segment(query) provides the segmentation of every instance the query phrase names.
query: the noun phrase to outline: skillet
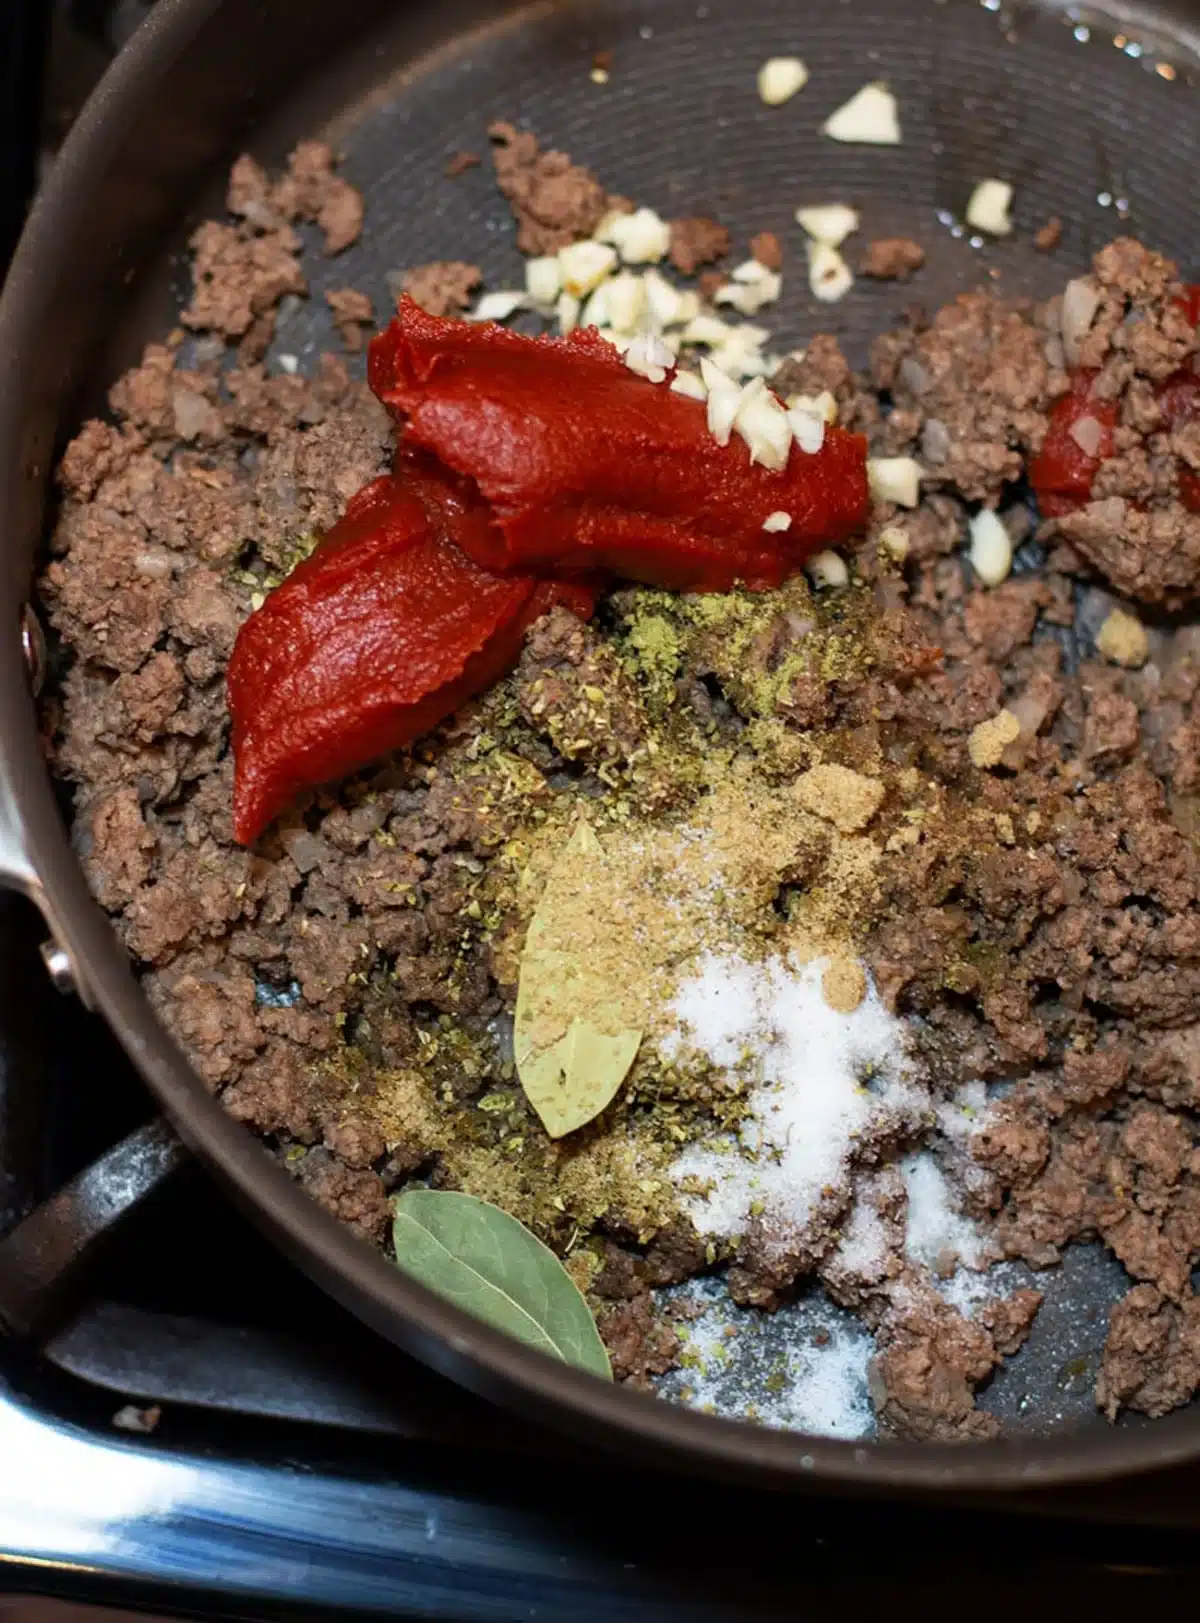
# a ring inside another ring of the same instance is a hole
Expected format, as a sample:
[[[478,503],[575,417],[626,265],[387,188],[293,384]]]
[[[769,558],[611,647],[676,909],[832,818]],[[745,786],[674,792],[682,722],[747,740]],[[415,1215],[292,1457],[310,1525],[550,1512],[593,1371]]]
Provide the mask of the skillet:
[[[324,1213],[213,1100],[154,1017],[74,858],[42,755],[29,683],[39,638],[27,604],[57,450],[145,341],[170,327],[185,282],[179,253],[191,224],[219,210],[222,167],[243,146],[276,164],[298,137],[325,133],[345,154],[344,171],[368,196],[367,236],[327,274],[381,295],[385,270],[445,257],[478,259],[492,286],[512,285],[520,270],[504,208],[484,169],[447,182],[444,163],[459,148],[481,149],[492,118],[512,117],[596,170],[609,187],[671,212],[715,212],[739,238],[786,225],[797,202],[837,196],[858,202],[873,235],[917,235],[930,252],[920,296],[930,307],[997,272],[1004,292],[1048,294],[1118,230],[1133,230],[1195,272],[1188,218],[1200,136],[1191,69],[1200,59],[1200,4],[1187,0],[1108,17],[992,0],[844,0],[777,7],[764,0],[566,0],[513,8],[496,0],[338,0],[160,0],[82,113],[33,211],[0,305],[0,876],[33,899],[48,923],[47,968],[110,1023],[188,1149],[203,1159],[288,1254],[376,1331],[476,1393],[642,1461],[780,1486],[819,1484],[886,1490],[1009,1489],[1100,1478],[1200,1458],[1200,1408],[1111,1429],[1097,1419],[1063,1436],[1032,1428],[1000,1442],[955,1447],[842,1443],[722,1421],[599,1382],[500,1335],[413,1283]],[[815,134],[820,120],[867,79],[886,76],[904,108],[905,144],[896,150],[831,146]],[[994,173],[1017,186],[1015,240],[984,252],[956,222],[973,181]],[[819,319],[861,363],[869,337],[897,321],[908,295],[892,288],[856,293]],[[802,112],[784,119],[763,109],[748,87],[764,58],[799,51],[813,74]],[[310,304],[290,316],[280,341],[303,355],[321,345],[319,280]],[[796,279],[772,326],[790,344],[819,329]],[[125,1175],[151,1181],[178,1156],[172,1137],[156,1128]],[[1052,213],[1065,225],[1057,257],[1037,255],[1031,237]],[[1030,1385],[1033,1416],[1048,1424],[1056,1393],[1051,1379]],[[597,49],[614,52],[611,84],[595,87],[587,70]]]

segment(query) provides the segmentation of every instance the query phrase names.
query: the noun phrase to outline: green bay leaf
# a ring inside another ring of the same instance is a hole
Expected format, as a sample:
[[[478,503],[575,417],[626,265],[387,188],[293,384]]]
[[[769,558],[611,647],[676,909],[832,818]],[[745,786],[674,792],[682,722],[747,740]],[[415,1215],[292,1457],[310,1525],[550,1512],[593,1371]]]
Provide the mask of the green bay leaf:
[[[393,1237],[397,1264],[401,1269],[466,1312],[548,1354],[605,1379],[612,1379],[608,1356],[587,1303],[558,1258],[521,1223],[496,1206],[467,1194],[419,1188],[408,1190],[393,1201]]]
[[[551,1138],[560,1138],[590,1122],[612,1102],[635,1059],[644,1033],[624,1023],[613,985],[586,952],[573,950],[560,913],[576,888],[604,862],[603,846],[585,821],[577,826],[530,922],[520,965],[514,1025],[514,1055],[521,1086]]]

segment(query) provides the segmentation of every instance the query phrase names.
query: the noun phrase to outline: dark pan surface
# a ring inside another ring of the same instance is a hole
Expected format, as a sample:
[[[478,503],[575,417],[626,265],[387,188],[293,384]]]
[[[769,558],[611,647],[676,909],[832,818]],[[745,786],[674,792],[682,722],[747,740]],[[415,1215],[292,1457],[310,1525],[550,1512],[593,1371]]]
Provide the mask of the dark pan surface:
[[[777,230],[788,254],[784,299],[763,317],[780,349],[832,328],[854,358],[915,299],[932,308],[968,285],[1046,294],[1076,272],[1096,247],[1126,228],[1199,270],[1189,226],[1200,145],[1190,39],[1200,8],[1189,3],[1140,27],[1028,7],[1002,11],[967,0],[864,0],[780,7],[765,0],[601,0],[516,9],[475,4],[393,6],[380,33],[354,34],[260,117],[248,144],[272,162],[300,135],[327,132],[345,154],[344,171],[366,194],[369,226],[363,242],[334,262],[312,256],[313,297],[284,314],[275,349],[307,361],[332,340],[320,295],[326,287],[356,285],[387,308],[387,272],[440,257],[479,261],[491,289],[520,284],[511,223],[486,166],[448,180],[444,163],[462,148],[485,153],[488,122],[508,117],[595,169],[607,185],[667,214],[715,212],[743,245],[759,229]],[[1200,1417],[1188,1412],[1152,1426],[1102,1427],[1085,1403],[1066,1406],[1091,1435],[960,1449],[854,1448],[721,1425],[603,1387],[531,1356],[434,1301],[334,1227],[203,1094],[131,985],[46,814],[45,783],[21,785],[38,859],[67,938],[91,969],[97,998],[189,1137],[334,1292],[385,1333],[476,1390],[563,1421],[569,1411],[614,1442],[619,1430],[661,1453],[688,1452],[715,1469],[915,1484],[1032,1483],[1113,1472],[1200,1452]],[[838,199],[861,207],[864,240],[889,233],[918,237],[930,255],[927,267],[908,287],[861,282],[839,306],[814,306],[807,297],[797,205]],[[93,400],[144,340],[169,327],[184,284],[179,207],[190,201],[189,221],[220,207],[217,182],[161,202],[161,220],[177,222],[176,251],[145,263],[89,383]],[[886,78],[900,100],[905,139],[900,148],[839,147],[816,134],[822,118],[870,78]],[[1037,1433],[1052,1430],[1064,1410],[1059,1344],[1048,1340],[997,1407]],[[975,182],[990,175],[1016,184],[1015,237],[993,246],[974,245],[955,223]],[[801,54],[812,72],[808,88],[782,109],[763,108],[753,86],[758,65],[773,54]],[[1081,1265],[1062,1315],[1100,1321],[1113,1289],[1113,1270]],[[240,5],[209,0],[160,0],[159,10],[183,41],[188,14],[224,16],[225,40],[232,47]],[[1054,214],[1066,227],[1057,254],[1036,253],[1031,233]],[[588,72],[597,49],[614,53],[609,84],[594,85]],[[296,26],[324,7],[293,5]],[[29,772],[29,740],[11,747]],[[29,717],[13,710],[13,738]]]

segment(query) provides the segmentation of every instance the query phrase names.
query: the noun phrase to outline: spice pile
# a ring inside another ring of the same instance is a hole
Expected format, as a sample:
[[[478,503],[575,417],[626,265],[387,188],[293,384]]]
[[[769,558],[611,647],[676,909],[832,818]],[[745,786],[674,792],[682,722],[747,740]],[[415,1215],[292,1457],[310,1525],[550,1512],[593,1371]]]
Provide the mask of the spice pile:
[[[733,377],[718,362],[731,341],[805,417],[869,435],[875,507],[853,563],[831,553],[771,591],[685,594],[626,584],[600,598],[590,626],[560,606],[530,628],[514,670],[423,738],[332,788],[303,790],[249,850],[235,844],[224,678],[238,630],[390,458],[388,416],[334,356],[311,379],[262,365],[279,299],[305,286],[291,221],[317,218],[336,253],[361,220],[326,151],[307,143],[278,183],[240,159],[226,223],[196,233],[196,295],[182,320],[203,337],[184,366],[181,331],[112,389],[112,422],[86,424],[60,466],[63,504],[42,593],[71,662],[46,717],[57,767],[76,787],[76,846],[162,1017],[208,1082],[318,1200],[373,1242],[386,1242],[390,1193],[420,1181],[498,1203],[556,1250],[594,1307],[616,1376],[645,1384],[699,1353],[709,1282],[666,1290],[712,1270],[747,1312],[770,1312],[813,1277],[874,1336],[871,1397],[882,1429],[923,1439],[992,1435],[974,1392],[1029,1332],[1040,1297],[980,1272],[999,1257],[1049,1267],[1073,1240],[1100,1237],[1126,1265],[1132,1288],[1114,1312],[1096,1396],[1106,1411],[1165,1412],[1200,1384],[1200,1312],[1190,1279],[1200,1248],[1196,1004],[1200,983],[1200,870],[1196,857],[1200,642],[1137,606],[1189,597],[1200,528],[1185,499],[1194,428],[1161,391],[1197,352],[1184,291],[1165,262],[1131,241],[1104,250],[1079,294],[1038,309],[973,293],[877,342],[869,380],[855,376],[829,337],[784,360],[743,339],[702,289],[665,288],[698,304],[682,323],[656,318],[671,361],[700,351],[738,393],[729,431],[759,370]],[[730,248],[713,221],[656,226],[567,159],[506,126],[495,133],[497,170],[544,298],[628,298],[620,252],[662,251],[687,276]],[[1087,412],[1113,435],[1077,505],[1037,529],[1018,485],[1078,367],[1088,370]],[[565,287],[562,253],[627,220],[591,294]],[[462,310],[478,277],[461,264],[409,273],[425,305]],[[372,303],[350,288],[330,299],[351,349]],[[707,417],[727,385],[695,367]],[[540,1074],[592,1089],[537,1094]],[[666,297],[639,273],[642,305]]]

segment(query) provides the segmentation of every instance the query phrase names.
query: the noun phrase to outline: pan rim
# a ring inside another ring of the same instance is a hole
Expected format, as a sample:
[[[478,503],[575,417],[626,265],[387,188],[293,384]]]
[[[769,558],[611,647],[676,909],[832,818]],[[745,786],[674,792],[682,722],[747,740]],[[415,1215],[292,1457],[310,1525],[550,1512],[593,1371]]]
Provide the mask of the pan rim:
[[[840,1441],[720,1419],[597,1380],[490,1329],[416,1283],[335,1220],[274,1162],[251,1132],[226,1113],[156,1018],[105,915],[91,896],[56,806],[16,638],[0,643],[0,768],[6,770],[23,839],[62,943],[84,968],[89,991],[146,1083],[192,1150],[226,1183],[277,1243],[370,1328],[460,1384],[564,1432],[584,1423],[588,1439],[618,1453],[641,1447],[667,1468],[702,1468],[714,1477],[753,1479],[765,1486],[840,1484],[874,1491],[919,1490],[1024,1491],[1115,1478],[1200,1458],[1200,1405],[1135,1429],[957,1444]],[[70,132],[20,241],[0,303],[0,442],[0,508],[13,513],[23,474],[18,453],[23,378],[33,374],[39,319],[44,320],[62,235],[93,193],[97,168],[114,158],[137,112],[153,97],[164,64],[184,54],[201,27],[238,0],[161,0],[108,70]],[[10,562],[7,573],[20,601],[25,585]]]

